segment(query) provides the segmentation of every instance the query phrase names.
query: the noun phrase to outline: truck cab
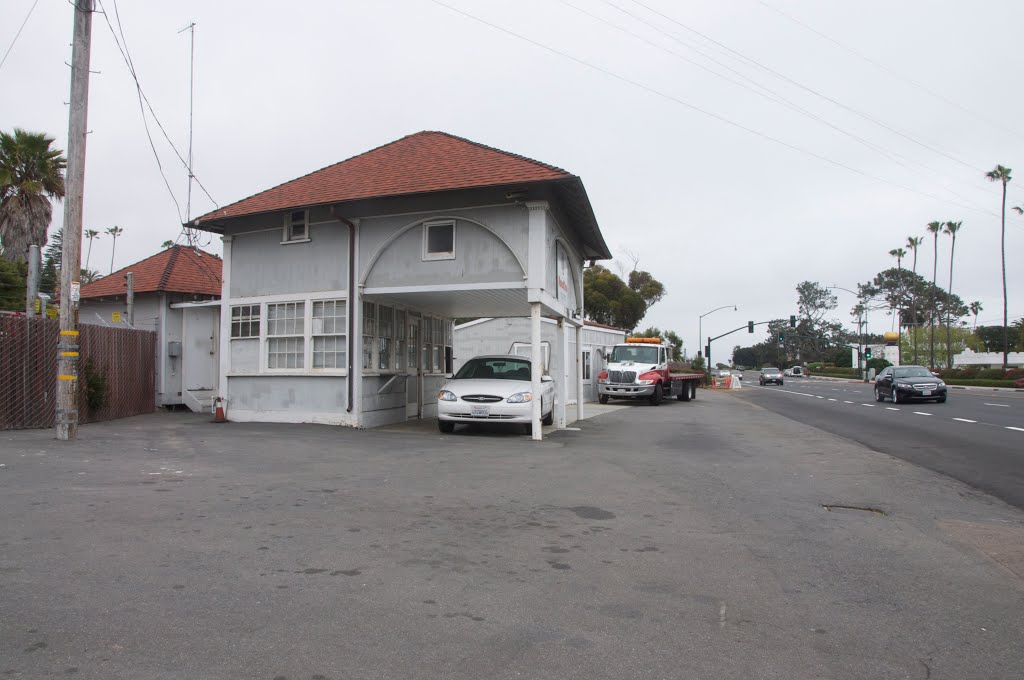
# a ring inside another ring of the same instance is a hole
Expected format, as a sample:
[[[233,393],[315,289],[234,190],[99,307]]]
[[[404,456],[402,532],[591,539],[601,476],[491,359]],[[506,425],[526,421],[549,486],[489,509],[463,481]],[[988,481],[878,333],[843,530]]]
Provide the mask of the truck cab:
[[[599,402],[606,403],[611,398],[649,399],[659,403],[670,377],[668,369],[669,347],[659,338],[631,338],[626,339],[626,343],[614,345],[609,353],[607,368],[598,375]]]

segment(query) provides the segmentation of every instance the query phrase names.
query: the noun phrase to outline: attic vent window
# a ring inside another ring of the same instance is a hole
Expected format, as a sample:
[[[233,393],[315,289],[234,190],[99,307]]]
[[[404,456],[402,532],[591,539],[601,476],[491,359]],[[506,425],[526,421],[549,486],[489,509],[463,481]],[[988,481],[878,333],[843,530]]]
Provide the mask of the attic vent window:
[[[424,224],[424,247],[423,260],[432,260],[455,259],[455,221],[448,221],[428,222]]]
[[[309,240],[308,217],[308,210],[298,210],[287,213],[285,217],[284,234],[284,242],[300,242]]]

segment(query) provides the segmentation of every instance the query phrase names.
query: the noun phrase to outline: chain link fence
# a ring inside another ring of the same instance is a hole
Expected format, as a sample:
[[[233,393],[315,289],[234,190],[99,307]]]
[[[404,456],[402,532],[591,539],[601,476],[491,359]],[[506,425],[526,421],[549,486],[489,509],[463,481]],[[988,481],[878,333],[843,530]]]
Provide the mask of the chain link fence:
[[[79,329],[78,406],[79,423],[100,422],[155,411],[155,368],[156,332],[82,325]],[[54,427],[55,420],[57,361],[60,324],[55,320],[20,316],[0,316],[0,430]]]

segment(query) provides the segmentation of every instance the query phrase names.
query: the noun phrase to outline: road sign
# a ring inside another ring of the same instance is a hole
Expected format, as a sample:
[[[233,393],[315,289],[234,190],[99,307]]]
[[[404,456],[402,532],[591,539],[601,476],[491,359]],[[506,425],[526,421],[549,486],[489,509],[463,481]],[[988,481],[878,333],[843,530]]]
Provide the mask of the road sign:
[[[71,301],[76,303],[80,301],[80,282],[71,281],[71,290],[70,297]]]

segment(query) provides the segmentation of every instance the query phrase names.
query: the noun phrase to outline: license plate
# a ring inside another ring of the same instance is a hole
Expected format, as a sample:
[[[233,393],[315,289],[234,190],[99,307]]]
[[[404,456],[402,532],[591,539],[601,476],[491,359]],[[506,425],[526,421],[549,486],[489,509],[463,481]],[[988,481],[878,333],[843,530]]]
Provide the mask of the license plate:
[[[930,396],[932,393],[932,391],[930,390],[923,390],[922,393],[923,396]]]
[[[470,413],[471,417],[488,417],[490,412],[490,406],[471,406]]]

